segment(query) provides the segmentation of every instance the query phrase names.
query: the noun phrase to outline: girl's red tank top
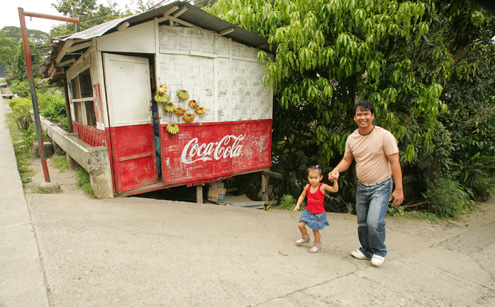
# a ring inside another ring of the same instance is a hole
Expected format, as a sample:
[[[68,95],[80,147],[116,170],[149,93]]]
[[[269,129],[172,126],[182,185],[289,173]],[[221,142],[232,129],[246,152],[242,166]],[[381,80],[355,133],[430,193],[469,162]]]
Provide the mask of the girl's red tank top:
[[[324,205],[324,199],[325,195],[321,190],[321,185],[324,183],[320,183],[318,187],[316,192],[312,193],[311,192],[311,184],[308,185],[307,194],[307,201],[306,208],[309,212],[314,213],[321,213],[325,212]]]

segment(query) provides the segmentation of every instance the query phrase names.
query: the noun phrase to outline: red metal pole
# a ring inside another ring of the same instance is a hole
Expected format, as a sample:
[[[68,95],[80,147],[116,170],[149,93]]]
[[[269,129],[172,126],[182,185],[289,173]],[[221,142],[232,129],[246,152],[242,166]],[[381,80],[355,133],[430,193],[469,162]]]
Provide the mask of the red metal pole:
[[[25,16],[45,18],[71,22],[79,22],[79,18],[74,18],[54,16],[45,14],[41,14],[26,12],[24,12],[23,8],[18,7],[18,10],[21,27],[21,31],[24,51],[29,82],[30,86],[30,91],[32,99],[34,117],[37,134],[38,138],[39,150],[40,157],[41,159],[45,182],[50,182],[50,178],[46,160],[46,157],[44,156],[43,135],[40,120],[37,97],[35,87],[32,66],[31,56],[28,37],[27,34],[27,29],[25,21]]]
[[[22,8],[17,8],[21,10],[22,10],[22,14],[25,16],[42,18],[46,19],[50,19],[62,21],[79,23],[79,19],[77,18],[68,17],[58,16],[46,14],[39,13],[29,12],[24,11]]]

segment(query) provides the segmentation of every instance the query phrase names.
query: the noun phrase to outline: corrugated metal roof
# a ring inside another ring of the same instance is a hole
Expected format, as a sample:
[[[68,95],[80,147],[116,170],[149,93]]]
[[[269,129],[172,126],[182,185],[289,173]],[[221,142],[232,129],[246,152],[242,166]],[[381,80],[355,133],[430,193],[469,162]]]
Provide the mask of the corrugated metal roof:
[[[119,27],[127,22],[131,27],[154,19],[164,17],[165,12],[174,11],[169,15],[172,19],[176,18],[185,24],[195,26],[218,33],[225,31],[223,36],[243,44],[269,52],[274,53],[275,51],[269,50],[267,39],[257,34],[223,20],[204,11],[186,2],[181,1],[177,1],[172,3],[138,14],[110,21],[71,35],[63,37],[59,37],[53,44],[47,58],[42,65],[45,76],[51,76],[46,79],[53,83],[63,77],[62,67],[57,63],[70,63],[65,65],[70,65],[71,61],[77,60],[81,54],[81,50],[71,53],[66,53],[69,51],[64,46],[66,42],[71,42],[73,47],[82,46],[82,49],[86,49],[90,46],[84,46],[83,43],[94,38],[117,31]],[[233,32],[228,30],[233,28]]]
[[[230,28],[235,29],[232,32],[224,35],[240,43],[253,47],[269,51],[266,38],[214,16],[186,2],[177,1],[139,14],[110,21],[85,30],[64,38],[63,41],[70,40],[86,40],[116,31],[119,26],[127,22],[132,26],[151,20],[158,17],[162,17],[164,13],[177,6],[178,8],[171,16],[185,7],[188,9],[176,18],[196,26],[219,33]]]

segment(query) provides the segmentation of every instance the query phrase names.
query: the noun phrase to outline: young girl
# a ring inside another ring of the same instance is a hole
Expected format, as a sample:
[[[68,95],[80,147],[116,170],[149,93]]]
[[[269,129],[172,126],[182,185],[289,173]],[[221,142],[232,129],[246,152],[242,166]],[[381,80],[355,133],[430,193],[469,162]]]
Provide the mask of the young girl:
[[[307,195],[307,200],[306,209],[299,220],[298,226],[303,237],[295,242],[298,245],[311,241],[306,228],[306,224],[313,230],[314,238],[314,245],[309,250],[309,252],[314,253],[318,252],[321,248],[320,235],[319,229],[320,230],[329,225],[324,207],[325,191],[336,193],[338,190],[338,182],[334,181],[332,186],[322,183],[323,175],[322,168],[318,165],[308,167],[307,174],[309,184],[305,186],[301,194],[293,211],[298,211],[301,204]]]

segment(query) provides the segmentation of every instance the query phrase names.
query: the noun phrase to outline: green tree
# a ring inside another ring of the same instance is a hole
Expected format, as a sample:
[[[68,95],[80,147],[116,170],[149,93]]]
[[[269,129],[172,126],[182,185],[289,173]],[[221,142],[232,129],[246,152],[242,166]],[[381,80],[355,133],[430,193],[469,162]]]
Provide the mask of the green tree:
[[[55,37],[72,34],[120,17],[123,15],[118,8],[118,4],[116,1],[108,0],[107,5],[97,5],[96,0],[58,0],[52,6],[65,16],[79,18],[80,23],[63,23],[53,27],[50,33]]]
[[[453,163],[453,140],[458,140],[439,118],[448,111],[448,104],[440,98],[454,72],[466,76],[472,73],[473,65],[462,62],[463,56],[474,42],[485,42],[494,35],[487,27],[491,22],[491,14],[468,1],[431,1],[309,0],[305,1],[219,0],[216,4],[206,10],[226,20],[267,37],[275,57],[271,58],[263,52],[259,52],[259,59],[266,67],[265,83],[273,85],[275,92],[273,143],[274,167],[286,175],[283,189],[298,181],[307,165],[315,163],[330,167],[338,162],[343,152],[346,138],[355,128],[352,105],[358,100],[368,99],[374,102],[376,109],[376,123],[392,132],[398,140],[405,174],[417,172],[419,165],[427,161],[435,171],[446,169]],[[352,181],[352,177],[342,179]]]
[[[125,14],[126,15],[131,15],[140,13],[146,11],[151,8],[154,7],[155,1],[151,0],[131,0],[131,6],[130,6],[126,4],[124,8]]]
[[[210,7],[216,3],[218,1],[216,0],[196,0],[195,2],[194,0],[194,5],[200,8],[209,7]]]
[[[12,69],[14,61],[14,57],[17,51],[16,44],[17,43],[13,40],[4,36],[1,32],[0,35],[0,63],[5,64],[6,67],[9,72],[13,70]]]
[[[415,69],[418,62],[418,49],[428,33],[428,25],[422,20],[426,7],[420,2],[370,1],[311,0],[302,2],[286,1],[243,1],[219,0],[210,11],[223,18],[267,37],[276,55],[273,60],[261,52],[258,58],[266,64],[267,73],[264,81],[274,87],[279,105],[275,110],[277,114],[274,123],[274,143],[285,151],[274,150],[279,159],[285,159],[288,149],[291,162],[300,160],[298,171],[302,170],[308,165],[298,157],[304,155],[308,160],[328,165],[325,161],[338,160],[343,152],[346,138],[355,128],[352,118],[352,106],[358,99],[369,99],[375,103],[377,123],[393,132],[400,142],[404,161],[414,163],[419,147],[433,150],[432,137],[437,125],[436,115],[447,108],[439,99],[442,89],[439,81],[447,76],[451,63],[447,55],[440,56],[438,60],[447,69],[439,68],[426,79]],[[277,117],[296,119],[297,124],[288,125]]]
[[[49,43],[50,39],[49,34],[39,30],[31,29],[27,29],[27,35],[29,40],[33,42],[38,46],[43,45]],[[1,29],[0,32],[2,34],[7,38],[9,38],[16,42],[16,43],[22,40],[22,36],[20,27],[8,26]]]
[[[14,58],[13,67],[13,74],[15,79],[19,81],[27,80],[28,79],[26,62],[25,57],[23,45],[22,40],[18,44],[17,52]],[[42,59],[42,56],[39,51],[35,48],[35,44],[33,42],[29,41],[31,57],[32,64],[33,76],[36,78],[40,76],[39,67],[39,63]]]
[[[0,30],[0,63],[4,63],[6,65],[7,69],[11,75],[17,75],[19,68],[17,66],[16,57],[18,50],[18,45],[22,40],[21,30],[20,27],[8,26],[10,27],[5,27]],[[43,31],[27,29],[28,39],[32,44],[31,49],[32,54],[37,55],[42,54],[50,39],[49,35]],[[32,59],[37,61],[42,60],[42,56],[38,56]],[[22,49],[22,59],[24,59],[24,54]]]

